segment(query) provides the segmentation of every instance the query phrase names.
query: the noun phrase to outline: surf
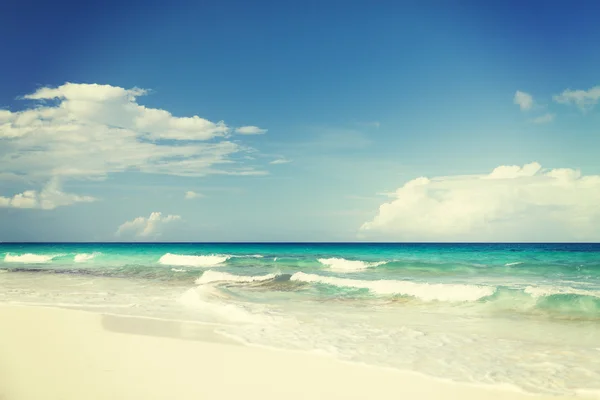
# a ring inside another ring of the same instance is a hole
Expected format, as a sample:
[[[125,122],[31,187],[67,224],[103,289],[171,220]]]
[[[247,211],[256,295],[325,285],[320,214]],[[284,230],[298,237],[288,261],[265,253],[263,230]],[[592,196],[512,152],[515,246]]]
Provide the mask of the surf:
[[[391,280],[375,280],[371,281],[332,277],[296,272],[291,276],[290,280],[311,283],[315,283],[349,288],[362,289],[366,289],[376,294],[383,295],[403,295],[415,297],[425,301],[436,301],[461,302],[476,301],[494,294],[496,290],[495,287],[479,285],[453,284],[441,284],[419,283],[407,281]]]
[[[93,259],[98,255],[100,254],[99,252],[95,252],[93,253],[79,253],[74,256],[74,262],[79,263],[81,263],[89,261]]]
[[[232,257],[229,255],[184,255],[167,253],[160,257],[158,263],[165,265],[174,266],[203,267],[216,266],[224,263]]]
[[[247,283],[256,282],[266,281],[275,279],[278,276],[275,274],[271,274],[251,276],[247,276],[235,275],[230,273],[210,270],[204,272],[201,277],[196,280],[196,284],[205,284],[215,282],[220,282],[224,281],[231,282]]]
[[[342,258],[321,258],[317,261],[325,266],[334,271],[345,272],[353,272],[365,270],[365,269],[375,267],[386,264],[386,261],[374,262],[367,262],[356,260],[349,260]]]
[[[4,258],[4,262],[17,263],[46,263],[50,262],[55,258],[61,255],[48,255],[28,253],[24,254],[17,255],[13,255],[9,253],[7,253]]]

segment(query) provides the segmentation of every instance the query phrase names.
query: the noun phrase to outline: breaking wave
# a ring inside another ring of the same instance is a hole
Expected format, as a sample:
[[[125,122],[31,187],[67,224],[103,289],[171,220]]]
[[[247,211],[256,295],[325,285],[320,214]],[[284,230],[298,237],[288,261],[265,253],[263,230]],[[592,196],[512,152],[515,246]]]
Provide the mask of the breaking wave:
[[[322,258],[317,260],[322,264],[328,267],[332,270],[342,272],[354,272],[363,270],[372,267],[374,267],[385,264],[387,263],[385,261],[375,262],[367,262],[355,260],[347,260],[343,258]]]
[[[86,262],[91,260],[101,253],[95,252],[93,253],[80,253],[75,255],[74,257],[74,261],[78,263],[82,262]]]
[[[543,287],[527,286],[524,290],[524,292],[535,298],[545,297],[559,295],[566,295],[585,296],[596,297],[600,298],[600,292],[596,291],[586,290],[563,286],[549,286]]]
[[[201,267],[214,266],[222,264],[232,257],[228,255],[202,255],[198,256],[194,255],[183,255],[166,253],[158,261],[160,264],[172,266],[184,266]]]
[[[11,255],[10,253],[6,253],[4,260],[5,262],[22,263],[47,263],[51,261],[61,255],[44,255],[28,253],[19,255]]]
[[[317,283],[342,287],[362,289],[367,289],[373,293],[385,295],[403,295],[415,297],[425,301],[437,301],[460,302],[475,301],[492,295],[497,291],[495,287],[488,286],[457,284],[437,284],[419,283],[407,281],[387,280],[370,281],[331,277],[317,275],[297,272],[291,276],[290,280],[312,283]]]

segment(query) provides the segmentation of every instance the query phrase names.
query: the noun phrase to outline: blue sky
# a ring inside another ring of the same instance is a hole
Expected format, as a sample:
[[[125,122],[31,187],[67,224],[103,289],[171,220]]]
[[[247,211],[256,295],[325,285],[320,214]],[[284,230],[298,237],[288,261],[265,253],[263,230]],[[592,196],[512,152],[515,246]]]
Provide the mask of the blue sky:
[[[600,240],[600,193],[595,179],[600,173],[600,119],[597,106],[600,64],[598,14],[600,5],[593,1],[552,5],[546,2],[332,2],[199,2],[176,5],[141,2],[91,4],[87,3],[10,2],[0,17],[4,56],[0,68],[0,161],[0,237],[1,241],[144,240],[220,241],[481,240]],[[169,112],[174,126],[195,115],[207,123],[174,131],[153,129],[148,113],[122,120],[121,113],[139,106]],[[520,166],[489,188],[481,179],[500,166]],[[180,159],[194,158],[194,165],[151,158],[152,151],[164,151],[170,145]],[[425,186],[399,191],[405,184],[421,176],[431,179]],[[565,183],[554,176],[559,168],[580,171]],[[105,98],[101,87],[123,88]],[[17,118],[38,109],[38,119]],[[43,118],[40,110],[67,112]],[[242,126],[258,134],[237,133]],[[524,167],[536,162],[540,169]],[[190,200],[189,191],[200,194]]]

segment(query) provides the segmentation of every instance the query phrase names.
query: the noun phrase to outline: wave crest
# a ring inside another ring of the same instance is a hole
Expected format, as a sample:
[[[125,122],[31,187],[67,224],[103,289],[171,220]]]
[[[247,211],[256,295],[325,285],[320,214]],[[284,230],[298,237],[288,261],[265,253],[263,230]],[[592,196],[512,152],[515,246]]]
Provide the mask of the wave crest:
[[[80,253],[75,255],[74,257],[74,261],[78,263],[85,262],[91,260],[101,253],[95,252],[93,253]]]
[[[185,266],[200,267],[215,266],[226,262],[232,256],[226,255],[202,255],[198,256],[194,255],[185,255],[166,253],[158,261],[160,264],[172,266]]]
[[[406,281],[388,280],[369,281],[323,276],[298,272],[293,274],[290,280],[312,283],[319,283],[341,287],[345,287],[361,289],[367,289],[376,294],[389,295],[403,295],[415,297],[425,301],[469,302],[478,300],[492,295],[496,292],[496,287],[459,284],[437,284],[419,283]]]
[[[545,297],[557,295],[570,295],[585,296],[596,297],[600,298],[600,292],[573,288],[564,286],[563,287],[555,286],[538,287],[532,286],[527,286],[524,290],[524,292],[535,298]]]
[[[363,270],[372,267],[374,267],[385,264],[387,263],[385,261],[375,262],[367,262],[356,260],[347,260],[343,258],[323,258],[317,260],[324,265],[335,271],[346,272],[354,272]]]
[[[24,263],[47,263],[51,261],[59,255],[45,255],[29,253],[17,255],[11,255],[10,253],[6,253],[4,260],[5,262]]]

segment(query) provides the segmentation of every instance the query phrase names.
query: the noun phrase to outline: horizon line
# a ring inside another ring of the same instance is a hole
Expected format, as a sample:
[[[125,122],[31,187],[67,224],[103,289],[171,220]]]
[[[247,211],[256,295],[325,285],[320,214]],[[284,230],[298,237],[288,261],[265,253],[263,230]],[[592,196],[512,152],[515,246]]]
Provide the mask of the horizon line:
[[[0,241],[0,245],[5,244],[214,244],[303,244],[600,244],[600,242],[586,241],[579,242],[571,241],[551,241],[547,242],[541,241],[521,242],[523,241],[507,242],[501,241],[495,242],[453,241],[407,241],[403,242],[397,241],[321,241],[314,242],[308,241],[197,241],[167,241],[163,242],[159,241]]]

